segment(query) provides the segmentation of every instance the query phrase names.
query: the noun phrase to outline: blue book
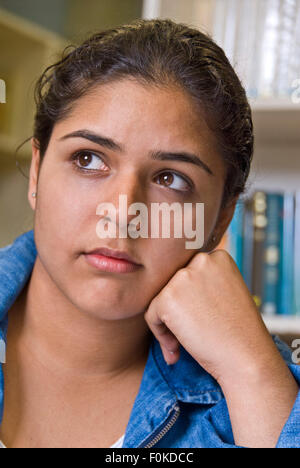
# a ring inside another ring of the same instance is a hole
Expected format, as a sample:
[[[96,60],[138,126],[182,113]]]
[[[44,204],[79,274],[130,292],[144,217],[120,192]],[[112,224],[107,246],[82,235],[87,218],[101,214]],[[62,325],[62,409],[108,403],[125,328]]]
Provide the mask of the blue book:
[[[295,232],[294,253],[294,313],[300,317],[300,192],[296,192],[295,213]]]
[[[262,191],[257,191],[253,197],[253,235],[252,250],[253,248],[252,257],[252,287],[251,291],[256,304],[259,310],[262,311],[263,287],[263,276],[264,254],[266,236],[267,220],[267,194]]]
[[[262,313],[267,316],[278,314],[280,306],[280,294],[281,276],[282,268],[281,263],[282,243],[283,221],[283,195],[279,194],[267,194],[267,223],[264,250],[263,281],[263,296]]]
[[[282,267],[281,276],[280,305],[278,313],[282,315],[292,315],[294,312],[294,245],[295,237],[294,238],[295,231],[295,193],[287,193],[284,195],[283,218],[283,233],[281,257],[281,263]]]
[[[234,216],[228,230],[229,240],[229,251],[231,255],[235,261],[241,273],[243,274],[243,236],[244,214],[244,203],[241,199],[237,203]]]
[[[245,202],[244,215],[244,234],[243,257],[243,268],[242,266],[243,276],[244,280],[250,292],[253,294],[253,263],[254,241],[254,221],[253,204],[253,200],[251,199]]]

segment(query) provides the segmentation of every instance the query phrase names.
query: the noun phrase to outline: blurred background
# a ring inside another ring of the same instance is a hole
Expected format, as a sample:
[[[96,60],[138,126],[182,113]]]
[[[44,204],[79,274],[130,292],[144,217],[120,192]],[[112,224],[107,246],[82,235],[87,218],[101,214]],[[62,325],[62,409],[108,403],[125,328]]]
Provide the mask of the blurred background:
[[[27,199],[27,180],[21,172],[27,175],[30,158],[30,144],[26,144],[17,154],[20,169],[16,168],[15,151],[19,144],[31,136],[34,111],[33,89],[36,81],[46,66],[54,62],[64,47],[71,43],[79,43],[91,33],[127,22],[142,16],[143,0],[0,0],[0,78],[6,82],[6,104],[0,104],[0,247],[10,244],[19,234],[32,228],[33,218]]]
[[[194,26],[211,35],[224,50],[243,82],[252,106],[255,129],[255,157],[246,197],[242,198],[233,223],[223,241],[223,246],[231,252],[272,331],[286,333],[300,333],[300,261],[296,253],[300,240],[300,6],[300,0],[50,0],[0,0],[0,103],[0,175],[0,248],[11,243],[17,236],[33,227],[33,216],[27,200],[27,178],[30,159],[30,147],[28,143],[19,150],[17,168],[15,150],[20,143],[31,136],[34,111],[33,96],[34,84],[45,67],[56,60],[58,54],[68,43],[78,44],[93,32],[123,24],[137,18],[168,18]]]

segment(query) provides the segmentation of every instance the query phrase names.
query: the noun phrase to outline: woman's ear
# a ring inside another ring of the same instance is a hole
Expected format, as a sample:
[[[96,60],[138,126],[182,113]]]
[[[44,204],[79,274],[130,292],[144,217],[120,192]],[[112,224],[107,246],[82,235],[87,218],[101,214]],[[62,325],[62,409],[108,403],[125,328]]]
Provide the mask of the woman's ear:
[[[221,208],[216,226],[212,234],[211,239],[212,250],[216,248],[220,243],[234,215],[236,206],[239,196],[236,196],[231,200],[223,207]]]
[[[32,153],[32,157],[30,171],[29,180],[28,199],[31,207],[35,212],[36,206],[37,189],[38,183],[38,179],[40,164],[40,151],[38,142],[33,138],[31,140]]]

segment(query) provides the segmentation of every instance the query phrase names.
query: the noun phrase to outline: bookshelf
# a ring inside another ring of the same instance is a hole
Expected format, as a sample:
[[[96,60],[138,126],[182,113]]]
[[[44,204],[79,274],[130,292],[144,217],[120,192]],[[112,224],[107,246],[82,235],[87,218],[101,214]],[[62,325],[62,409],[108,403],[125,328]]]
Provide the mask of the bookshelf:
[[[34,103],[33,96],[34,84],[47,64],[56,59],[57,54],[67,45],[64,39],[26,20],[20,18],[0,8],[0,41],[1,45],[0,58],[0,78],[6,82],[6,104],[0,104],[0,162],[13,155],[18,145],[32,134],[32,126],[34,114]],[[20,151],[18,158],[30,158],[29,145]]]
[[[253,113],[253,117],[255,136],[255,149],[252,170],[248,186],[250,192],[257,190],[280,191],[296,191],[300,190],[300,160],[299,156],[300,136],[300,104],[293,103],[292,100],[284,99],[259,99],[254,101],[250,100]]]
[[[286,317],[282,316],[276,317],[277,316],[271,317],[264,317],[263,315],[263,319],[268,329],[271,333],[283,335],[287,334],[298,335],[300,336],[300,317],[295,317],[291,316],[291,317],[286,316]]]
[[[252,108],[255,133],[257,146],[268,145],[283,145],[289,147],[300,145],[300,104],[293,103],[292,100],[284,99],[258,99],[256,100],[249,100]]]

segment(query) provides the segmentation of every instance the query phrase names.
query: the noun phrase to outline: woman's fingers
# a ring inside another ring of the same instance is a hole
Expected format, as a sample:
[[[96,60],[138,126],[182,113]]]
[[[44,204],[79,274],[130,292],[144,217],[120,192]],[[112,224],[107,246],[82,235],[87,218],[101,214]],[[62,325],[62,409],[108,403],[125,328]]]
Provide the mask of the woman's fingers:
[[[151,303],[147,310],[145,314],[145,319],[148,325],[152,332],[159,342],[161,347],[164,358],[167,364],[175,364],[179,360],[180,354],[179,346],[179,342],[176,337],[168,328],[159,316],[154,303]]]

